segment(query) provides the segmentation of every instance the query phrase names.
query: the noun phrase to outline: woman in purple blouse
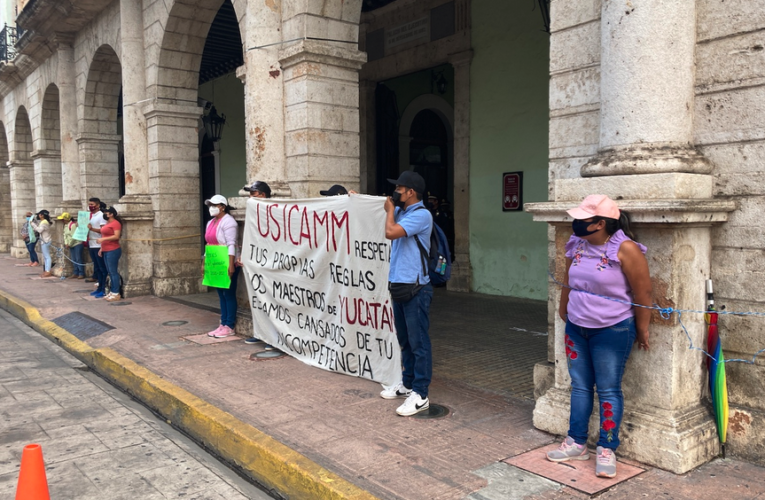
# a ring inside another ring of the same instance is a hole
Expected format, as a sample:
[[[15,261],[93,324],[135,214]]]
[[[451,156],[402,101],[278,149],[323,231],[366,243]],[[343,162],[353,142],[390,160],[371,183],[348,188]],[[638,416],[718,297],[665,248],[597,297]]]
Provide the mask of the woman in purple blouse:
[[[649,349],[649,333],[650,309],[634,307],[629,303],[651,306],[651,284],[648,266],[645,256],[646,247],[634,241],[628,214],[619,210],[615,202],[604,195],[589,195],[578,207],[567,211],[574,219],[572,225],[574,233],[565,247],[566,269],[564,283],[572,288],[562,287],[559,314],[566,323],[565,347],[572,386],[569,434],[559,448],[546,454],[548,459],[555,462],[590,459],[587,447],[589,417],[592,413],[595,385],[598,393],[600,420],[600,433],[597,443],[596,476],[609,477],[616,476],[616,459],[614,452],[619,444],[619,431],[623,412],[622,375],[633,344],[636,340],[640,349]],[[612,301],[596,295],[618,299],[623,302]]]

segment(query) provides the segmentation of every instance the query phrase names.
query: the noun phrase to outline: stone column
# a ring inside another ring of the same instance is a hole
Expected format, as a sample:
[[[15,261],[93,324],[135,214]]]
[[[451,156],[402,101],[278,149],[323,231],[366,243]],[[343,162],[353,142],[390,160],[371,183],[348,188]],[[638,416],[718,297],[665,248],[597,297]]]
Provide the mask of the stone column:
[[[470,210],[470,63],[472,59],[472,49],[449,56],[449,61],[454,69],[454,142],[453,146],[454,156],[454,205],[453,209],[455,233],[455,253],[452,271],[452,277],[446,286],[450,290],[467,292],[471,290],[472,269],[470,261],[470,234],[469,230]]]
[[[282,9],[274,2],[247,2],[247,14],[245,36],[245,64],[237,69],[237,75],[244,84],[245,108],[247,183],[259,180],[267,182],[271,188],[273,196],[284,197],[291,196],[289,185],[286,181],[284,148],[285,140],[284,124],[285,118],[283,102],[284,92],[284,76],[279,64],[279,50],[283,35],[281,28]]]
[[[355,49],[328,42],[305,40],[284,48],[280,53],[280,60],[284,73],[284,92],[286,176],[293,194],[298,197],[317,197],[320,190],[338,182],[349,189],[359,190],[359,71],[366,59],[366,54]]]
[[[631,213],[640,242],[647,246],[654,301],[661,307],[702,311],[705,306],[704,280],[710,276],[711,243],[710,226],[725,222],[736,203],[713,199],[712,165],[693,148],[695,1],[685,0],[669,3],[658,0],[638,0],[625,4],[604,0],[601,12],[600,132],[598,154],[581,168],[581,178],[556,180],[551,190],[553,202],[526,204],[536,220],[551,223],[550,265],[559,281],[565,271],[564,246],[571,234],[571,220],[564,210],[577,206],[586,195],[598,193],[617,199],[621,209]],[[633,349],[624,377],[625,409],[619,454],[681,474],[713,458],[719,450],[714,423],[702,400],[707,382],[702,355],[688,349],[689,342],[676,314],[666,321],[655,313],[649,328],[651,351]],[[557,315],[559,292],[556,286],[551,292],[550,315],[554,331],[555,375],[553,385],[538,399],[534,412],[535,427],[564,436],[568,430],[570,387],[564,341],[565,324]],[[706,334],[702,315],[687,313],[681,318],[694,344],[701,345]],[[597,406],[590,422],[590,436],[597,438],[599,424]],[[551,99],[566,101],[568,97],[551,95]]]
[[[696,22],[695,2],[691,0],[668,2],[660,0],[642,0],[626,6],[614,1],[604,1],[601,10],[601,88],[599,157],[582,168],[582,176],[637,174],[654,174],[664,172],[709,173],[712,165],[692,147],[693,134]]]
[[[147,152],[146,119],[142,111],[146,93],[146,87],[143,28],[142,3],[134,0],[120,0],[120,23],[121,57],[122,73],[127,77],[123,79],[123,132],[125,163],[125,180],[126,196],[130,197],[141,196],[146,197],[149,191],[149,178]],[[151,202],[146,198],[145,203]]]
[[[375,194],[379,191],[379,185],[375,190],[376,180],[376,109],[375,96],[376,82],[366,80],[362,80],[359,85],[360,94],[359,107],[360,127],[359,131],[360,137],[360,193]]]
[[[152,254],[152,283],[153,293],[158,296],[190,294],[199,292],[201,285],[200,267],[202,251],[201,240],[201,205],[199,179],[199,157],[197,125],[202,112],[201,107],[156,103],[151,103],[144,108],[147,126],[149,177],[149,186],[154,214],[153,238],[165,241],[143,242],[137,251],[146,256]],[[143,245],[151,245],[151,251]],[[142,263],[140,267],[144,268],[147,263]]]
[[[44,150],[34,150],[31,155],[33,163],[35,183],[35,195],[37,210],[47,209],[52,213],[61,205],[62,197],[62,182],[61,155],[58,151]]]
[[[75,81],[75,71],[73,43],[73,36],[69,34],[56,34],[58,62],[56,78],[59,92],[59,118],[61,137],[60,157],[61,161],[61,180],[62,200],[60,204],[60,211],[73,213],[83,208],[80,192],[80,172],[79,151],[76,139],[78,134]]]
[[[24,219],[25,215],[28,211],[35,212],[35,185],[33,164],[31,160],[15,159],[12,153],[8,166],[11,190],[11,215],[13,223],[13,243],[10,251],[12,256],[16,258],[25,258],[28,254],[25,243],[21,238],[20,233],[21,224],[25,223]]]
[[[14,221],[9,217],[12,212],[11,196],[10,173],[7,164],[0,164],[0,211],[9,215],[0,220],[0,253],[5,253],[10,252],[14,238]]]
[[[123,276],[125,296],[145,295],[152,293],[153,258],[152,235],[154,214],[149,189],[149,171],[147,151],[147,126],[143,108],[146,104],[146,88],[142,4],[132,0],[120,0],[121,60],[123,75],[130,75],[123,79],[123,133],[125,172],[125,194],[116,207],[125,222],[123,245],[123,257],[120,261],[120,272]]]
[[[84,133],[78,135],[75,140],[78,144],[79,150],[81,187],[80,194],[83,199],[83,204],[89,197],[97,197],[107,204],[115,204],[119,198],[118,173],[118,149],[121,136],[113,134],[100,134]]]

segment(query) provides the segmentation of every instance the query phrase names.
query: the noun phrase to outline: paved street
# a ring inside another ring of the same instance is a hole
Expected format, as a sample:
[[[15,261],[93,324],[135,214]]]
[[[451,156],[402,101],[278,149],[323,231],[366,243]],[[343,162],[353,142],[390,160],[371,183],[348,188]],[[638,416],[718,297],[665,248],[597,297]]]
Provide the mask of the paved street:
[[[24,446],[35,442],[42,445],[51,497],[57,499],[98,500],[139,499],[144,500],[177,498],[205,500],[267,499],[271,497],[241,478],[143,407],[109,385],[64,351],[4,311],[0,311],[0,498],[13,498],[17,486],[20,458]]]

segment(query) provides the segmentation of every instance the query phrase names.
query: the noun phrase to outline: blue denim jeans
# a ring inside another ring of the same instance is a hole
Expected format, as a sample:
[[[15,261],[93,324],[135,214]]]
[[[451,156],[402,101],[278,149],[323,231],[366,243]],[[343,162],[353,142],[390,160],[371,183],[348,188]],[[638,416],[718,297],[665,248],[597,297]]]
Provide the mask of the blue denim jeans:
[[[233,329],[236,321],[237,307],[236,293],[238,276],[240,273],[241,268],[237,266],[231,278],[231,286],[227,289],[217,288],[219,297],[221,313],[221,324],[229,327]]]
[[[569,436],[579,444],[586,444],[588,436],[588,423],[593,407],[594,395],[593,386],[596,386],[599,400],[600,432],[597,445],[614,450],[619,446],[619,431],[624,409],[624,402],[621,384],[625,366],[636,337],[635,321],[633,317],[611,326],[603,328],[584,328],[567,321],[565,343],[572,386]]]
[[[107,273],[105,262],[103,257],[98,255],[100,248],[89,248],[89,252],[93,265],[93,278],[98,281],[98,286],[97,291],[104,292]]]
[[[429,328],[429,310],[433,294],[433,287],[429,284],[421,289],[413,298],[406,302],[393,302],[394,319],[401,351],[403,370],[402,382],[406,388],[410,388],[424,398],[428,397],[428,390],[432,375],[432,353],[431,344],[428,332]]]
[[[83,244],[79,244],[70,248],[70,258],[73,263],[73,276],[85,276],[83,261]]]
[[[41,243],[41,248],[44,258],[44,271],[48,272],[51,270],[52,262],[50,251],[52,242],[46,243]]]
[[[118,266],[122,251],[120,247],[114,250],[103,252],[103,257],[110,280],[110,292],[112,293],[119,294],[120,290],[121,280],[118,270]]]
[[[31,264],[32,263],[39,263],[39,261],[37,253],[35,248],[37,243],[37,241],[33,242],[35,243],[27,242],[26,241],[26,246],[28,250],[30,257]]]

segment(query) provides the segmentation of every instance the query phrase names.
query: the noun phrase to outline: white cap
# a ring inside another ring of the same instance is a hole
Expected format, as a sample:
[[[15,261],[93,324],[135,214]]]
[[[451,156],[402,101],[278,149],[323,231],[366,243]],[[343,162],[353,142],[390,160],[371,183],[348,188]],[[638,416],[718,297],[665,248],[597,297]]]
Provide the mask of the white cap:
[[[209,206],[212,205],[218,205],[220,204],[228,206],[227,200],[224,196],[220,195],[215,195],[209,199],[205,201],[205,205]]]

